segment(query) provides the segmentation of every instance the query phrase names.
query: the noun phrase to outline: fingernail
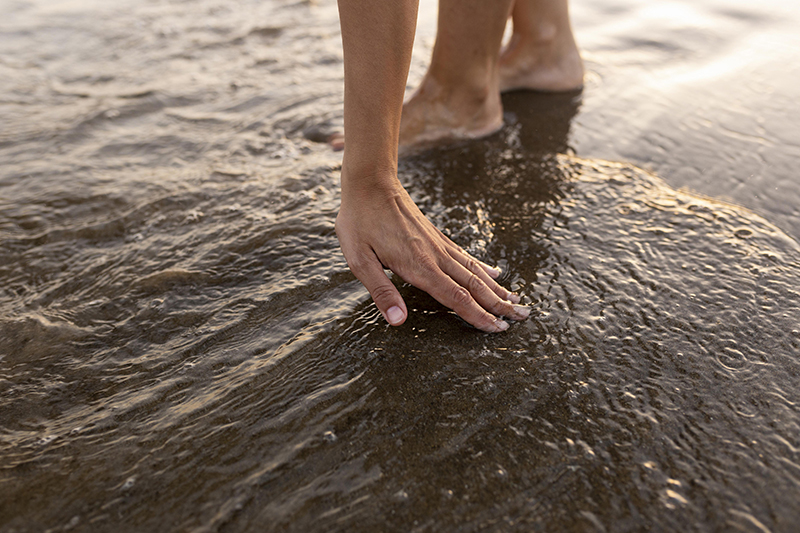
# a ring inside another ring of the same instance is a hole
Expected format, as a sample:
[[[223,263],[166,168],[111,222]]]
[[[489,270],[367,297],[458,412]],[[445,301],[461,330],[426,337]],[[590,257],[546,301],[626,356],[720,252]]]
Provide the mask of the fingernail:
[[[517,314],[519,316],[523,319],[527,318],[530,314],[531,310],[529,307],[521,305],[513,305],[513,309]]]
[[[508,329],[509,328],[509,324],[501,319],[497,319],[496,321],[495,319],[494,325],[497,329],[499,331],[504,331]]]
[[[392,325],[399,324],[402,320],[404,315],[402,310],[397,306],[393,306],[386,311],[385,317],[388,322]]]
[[[515,304],[516,304],[520,303],[521,299],[519,295],[509,292],[507,297],[506,300],[507,300]]]
[[[490,275],[493,277],[497,277],[503,272],[498,268],[489,266],[490,271],[491,271]]]

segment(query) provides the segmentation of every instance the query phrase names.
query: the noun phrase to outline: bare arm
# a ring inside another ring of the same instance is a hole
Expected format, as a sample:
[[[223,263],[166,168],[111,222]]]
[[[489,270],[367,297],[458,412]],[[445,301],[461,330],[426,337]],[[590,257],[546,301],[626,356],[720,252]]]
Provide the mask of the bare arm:
[[[345,68],[345,130],[347,138],[342,169],[342,203],[335,227],[344,256],[354,275],[365,285],[379,309],[390,324],[401,325],[409,313],[402,298],[382,269],[389,268],[406,281],[427,292],[476,327],[485,331],[504,331],[509,325],[496,317],[503,316],[518,319],[527,317],[529,310],[511,304],[520,300],[493,280],[500,272],[475,260],[437,230],[419,210],[397,180],[397,150],[403,98],[410,60],[416,22],[417,0],[339,0]]]

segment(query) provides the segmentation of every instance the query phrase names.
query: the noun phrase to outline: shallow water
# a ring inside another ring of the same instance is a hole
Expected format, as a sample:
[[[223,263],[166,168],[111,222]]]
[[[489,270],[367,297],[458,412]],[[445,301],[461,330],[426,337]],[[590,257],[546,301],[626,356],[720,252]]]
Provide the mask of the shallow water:
[[[501,335],[479,334],[418,290],[399,284],[412,313],[404,327],[389,328],[345,266],[334,233],[340,156],[314,140],[341,122],[341,62],[335,4],[264,2],[3,2],[0,49],[0,531],[83,530],[360,531],[515,530],[696,530],[791,531],[800,518],[800,264],[799,182],[792,164],[798,155],[797,10],[777,2],[748,8],[727,3],[574,2],[573,15],[590,74],[583,94],[547,95],[516,93],[505,97],[507,127],[490,139],[403,160],[400,177],[426,212],[458,242],[504,270],[503,281],[535,308],[531,318]],[[431,4],[424,4],[410,84],[423,73],[432,36]]]

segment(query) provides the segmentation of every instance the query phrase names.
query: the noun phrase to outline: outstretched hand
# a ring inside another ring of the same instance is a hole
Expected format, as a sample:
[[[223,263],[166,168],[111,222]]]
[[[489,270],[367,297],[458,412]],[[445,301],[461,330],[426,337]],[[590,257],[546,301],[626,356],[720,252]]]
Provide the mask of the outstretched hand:
[[[343,179],[341,208],[336,223],[336,231],[343,253],[352,272],[366,287],[387,322],[396,326],[402,324],[408,316],[406,305],[396,288],[383,271],[387,268],[407,282],[424,291],[477,328],[489,332],[505,331],[510,326],[499,316],[518,320],[527,318],[530,312],[529,308],[518,305],[520,298],[502,287],[494,280],[501,272],[472,257],[438,230],[422,213],[393,174],[384,177],[361,182],[370,184],[360,188],[347,188]]]

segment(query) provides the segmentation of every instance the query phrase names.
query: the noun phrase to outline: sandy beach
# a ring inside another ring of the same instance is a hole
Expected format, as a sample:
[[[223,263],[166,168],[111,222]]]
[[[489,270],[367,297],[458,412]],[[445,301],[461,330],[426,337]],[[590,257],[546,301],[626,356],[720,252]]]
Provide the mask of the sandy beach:
[[[574,28],[587,69],[584,91],[558,95],[518,91],[504,96],[504,128],[486,139],[421,153],[400,161],[399,177],[423,211],[453,240],[504,271],[501,281],[534,308],[530,318],[497,336],[477,332],[425,294],[395,278],[411,313],[405,326],[389,328],[342,258],[334,231],[342,156],[321,141],[342,122],[342,54],[335,1],[256,1],[0,0],[0,281],[0,531],[793,531],[800,518],[800,187],[796,166],[800,152],[800,9],[789,2],[580,0],[571,3]],[[408,89],[410,93],[425,71],[435,37],[436,3],[422,2]]]

